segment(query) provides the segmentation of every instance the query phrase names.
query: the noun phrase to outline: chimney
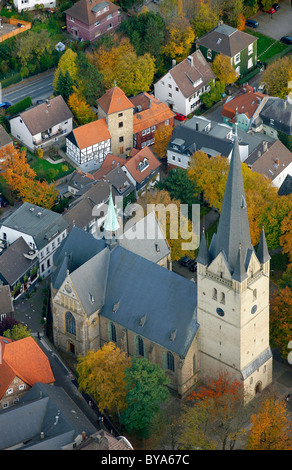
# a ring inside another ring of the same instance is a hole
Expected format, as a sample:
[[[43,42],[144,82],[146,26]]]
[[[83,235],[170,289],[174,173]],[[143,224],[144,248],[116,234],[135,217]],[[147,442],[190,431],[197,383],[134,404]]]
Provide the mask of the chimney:
[[[195,124],[196,130],[197,131],[199,131],[199,123],[197,123]]]
[[[267,141],[263,141],[263,152],[266,152],[268,147],[268,145]]]
[[[44,439],[44,432],[41,432],[40,434],[40,438],[43,439]]]
[[[279,165],[279,159],[276,159],[275,162],[278,167]]]
[[[193,57],[192,56],[188,56],[187,59],[190,65],[193,66]]]
[[[82,440],[83,442],[86,438],[86,433],[84,430],[82,433]]]
[[[176,59],[172,59],[172,67],[175,67],[176,65]]]

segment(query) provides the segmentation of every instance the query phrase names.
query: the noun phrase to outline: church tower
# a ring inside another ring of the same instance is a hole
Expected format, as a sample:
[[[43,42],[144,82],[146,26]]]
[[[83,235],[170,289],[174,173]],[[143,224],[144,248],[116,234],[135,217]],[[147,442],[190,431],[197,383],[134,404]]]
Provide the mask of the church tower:
[[[237,380],[242,381],[247,402],[272,382],[272,355],[269,343],[269,266],[270,258],[267,247],[264,230],[262,230],[260,242],[256,253],[251,242],[237,134],[236,129],[234,145],[217,232],[208,247],[204,232],[201,239],[198,257],[197,280],[198,291],[197,310],[197,320],[200,326],[198,339],[199,359],[199,368],[202,376],[216,376],[219,370],[226,371]]]

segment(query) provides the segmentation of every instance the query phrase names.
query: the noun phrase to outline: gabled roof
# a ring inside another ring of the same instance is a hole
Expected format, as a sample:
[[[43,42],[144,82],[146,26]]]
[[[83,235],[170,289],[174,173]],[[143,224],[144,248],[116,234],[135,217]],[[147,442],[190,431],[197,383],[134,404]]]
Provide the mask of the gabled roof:
[[[215,79],[215,75],[212,70],[210,66],[199,49],[187,58],[172,68],[168,72],[176,83],[185,98],[187,98],[194,94],[195,92],[211,81],[209,80]]]
[[[156,126],[161,123],[174,117],[175,113],[164,103],[156,99],[147,93],[144,93],[143,95],[145,99],[140,98],[140,100],[138,100],[139,95],[136,97],[130,99],[133,104],[137,107],[137,103],[141,102],[141,111],[134,112],[133,121],[133,135],[143,130],[153,126]],[[147,102],[148,106],[145,106]]]
[[[292,135],[292,100],[289,96],[284,99],[276,97],[270,97],[263,108],[259,114],[260,117],[265,123],[270,124],[270,120],[273,120],[273,125],[276,130],[284,132],[288,135]]]
[[[236,122],[237,115],[244,114],[250,120],[254,115],[258,109],[263,100],[267,101],[268,97],[265,95],[257,92],[253,92],[253,89],[250,87],[246,87],[244,92],[244,89],[238,94],[231,99],[226,101],[223,106],[222,112],[222,116],[229,118],[231,122]]]
[[[101,167],[93,174],[93,177],[97,180],[99,180],[117,166],[122,166],[126,161],[126,159],[122,157],[113,155],[111,154],[107,154],[107,155],[103,162],[102,163]]]
[[[276,140],[268,146],[266,151],[260,155],[254,155],[247,158],[245,162],[252,170],[257,173],[262,174],[272,181],[286,169],[292,162],[292,153],[280,140]]]
[[[70,8],[64,12],[69,15],[83,23],[89,26],[90,25],[94,24],[97,20],[102,18],[118,10],[118,6],[113,3],[109,0],[81,0],[76,3]],[[108,10],[101,14],[97,16],[94,13],[106,7],[109,6]]]
[[[161,164],[155,156],[149,147],[146,146],[138,152],[134,154],[131,158],[127,159],[124,166],[135,180],[137,183],[141,183],[143,181],[153,172],[159,168]],[[142,164],[145,162],[145,165]]]
[[[0,256],[0,274],[6,281],[10,286],[16,282],[22,276],[34,265],[36,261],[28,258],[23,255],[27,255],[31,250],[29,246],[22,237],[20,237],[10,245],[8,247]]]
[[[6,131],[2,125],[0,125],[0,148],[1,148],[7,145],[12,144],[12,139],[8,133]]]
[[[122,90],[122,89],[117,86],[115,86],[107,91],[102,97],[97,100],[98,106],[100,106],[106,114],[111,114],[123,111],[129,109],[134,108],[134,106]]]
[[[0,400],[15,377],[18,377],[31,387],[38,382],[48,383],[49,384],[55,381],[48,358],[41,349],[33,338],[30,336],[19,340],[6,342],[6,338],[0,338],[1,342],[2,357],[0,363],[0,374],[1,378],[0,387]]]
[[[257,41],[257,38],[251,35],[244,32],[238,30],[228,25],[224,24],[219,25],[199,38],[196,42],[198,46],[203,46],[216,52],[221,53],[229,57],[233,57],[238,53],[245,49],[251,44]]]
[[[31,108],[21,113],[20,112],[20,116],[30,132],[32,136],[42,132],[46,131],[50,128],[59,124],[69,119],[73,118],[73,114],[60,94],[59,96],[55,97],[48,101]]]
[[[105,118],[102,118],[89,123],[79,127],[75,128],[67,137],[70,141],[72,136],[70,134],[73,134],[75,139],[76,144],[79,148],[81,150],[99,143],[111,139],[111,136],[108,130],[107,125]]]
[[[278,191],[278,195],[282,196],[283,195],[288,195],[292,193],[292,177],[291,175],[287,175],[280,187]]]

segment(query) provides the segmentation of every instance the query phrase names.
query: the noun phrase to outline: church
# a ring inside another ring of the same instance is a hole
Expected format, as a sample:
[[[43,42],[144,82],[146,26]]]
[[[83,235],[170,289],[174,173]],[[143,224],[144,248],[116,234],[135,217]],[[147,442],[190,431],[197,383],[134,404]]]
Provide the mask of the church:
[[[119,226],[111,199],[104,230],[113,236],[98,239],[75,226],[59,248],[54,257],[54,270],[51,280],[54,343],[56,347],[75,354],[86,354],[89,349],[98,349],[111,340],[130,356],[143,356],[162,367],[170,380],[170,386],[180,397],[184,397],[197,381],[207,376],[216,376],[219,370],[228,371],[231,376],[242,382],[244,391],[248,401],[272,382],[272,353],[269,344],[269,268],[270,258],[263,229],[256,253],[251,243],[237,135],[235,130],[234,145],[217,232],[209,247],[203,230],[197,260],[197,282],[185,278],[143,255],[148,249],[131,251],[131,244],[123,245],[114,235]]]

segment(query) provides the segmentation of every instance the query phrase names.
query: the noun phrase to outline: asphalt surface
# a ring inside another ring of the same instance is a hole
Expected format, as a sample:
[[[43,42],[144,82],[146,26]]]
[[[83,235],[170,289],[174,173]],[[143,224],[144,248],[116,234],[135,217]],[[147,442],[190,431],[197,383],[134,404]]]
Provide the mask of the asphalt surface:
[[[27,79],[25,79],[18,83],[10,86],[2,90],[2,101],[8,101],[14,104],[23,99],[29,96],[31,97],[33,103],[35,104],[37,100],[46,99],[50,98],[53,94],[54,90],[52,84],[54,76],[54,71],[50,71],[43,74],[38,75]]]
[[[272,15],[262,11],[260,11],[255,15],[251,18],[259,22],[259,26],[254,30],[264,34],[278,41],[282,36],[292,35],[292,5],[290,0],[279,0],[280,9]]]

